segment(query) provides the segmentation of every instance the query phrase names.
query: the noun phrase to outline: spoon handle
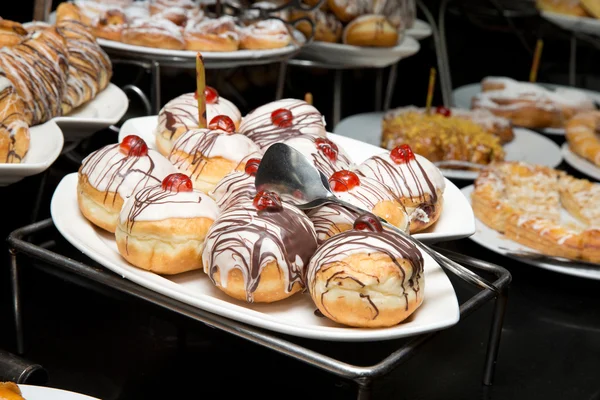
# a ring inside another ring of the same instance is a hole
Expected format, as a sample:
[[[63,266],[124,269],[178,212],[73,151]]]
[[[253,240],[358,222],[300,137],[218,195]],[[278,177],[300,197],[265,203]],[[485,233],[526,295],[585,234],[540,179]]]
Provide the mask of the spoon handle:
[[[482,278],[467,268],[451,260],[445,256],[435,251],[421,242],[415,239],[400,229],[384,220],[383,218],[377,217],[385,227],[394,231],[413,243],[415,245],[422,251],[429,255],[439,264],[462,279],[474,285],[491,291],[495,293],[500,292],[493,284]],[[334,197],[326,199],[331,202],[335,202],[342,206],[360,214],[365,213],[365,210],[339,199]]]

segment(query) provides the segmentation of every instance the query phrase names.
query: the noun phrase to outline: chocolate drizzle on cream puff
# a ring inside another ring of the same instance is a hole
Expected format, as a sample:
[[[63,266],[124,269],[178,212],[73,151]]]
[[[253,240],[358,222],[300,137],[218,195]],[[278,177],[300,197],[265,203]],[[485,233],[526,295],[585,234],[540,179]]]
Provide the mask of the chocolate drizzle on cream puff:
[[[316,168],[328,177],[336,171],[346,169],[352,169],[353,164],[349,156],[345,153],[343,149],[328,139],[319,137],[317,138],[309,136],[294,137],[284,141],[283,143],[288,145],[302,153],[306,157],[313,162]]]
[[[226,210],[217,219],[207,234],[203,256],[204,270],[215,284],[215,274],[219,274],[220,287],[227,288],[229,273],[235,269],[241,271],[246,291],[246,301],[254,302],[254,294],[261,280],[261,273],[268,263],[274,262],[278,264],[287,292],[291,291],[295,283],[305,287],[305,275],[306,267],[317,246],[316,237],[312,224],[302,211],[290,205],[283,203],[280,211],[258,210],[249,199]]]

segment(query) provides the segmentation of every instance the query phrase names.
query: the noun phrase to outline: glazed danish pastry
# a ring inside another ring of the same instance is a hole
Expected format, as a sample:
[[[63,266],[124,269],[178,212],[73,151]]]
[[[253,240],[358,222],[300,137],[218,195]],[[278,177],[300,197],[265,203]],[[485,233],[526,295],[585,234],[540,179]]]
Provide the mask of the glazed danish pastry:
[[[316,237],[312,224],[306,215],[295,207],[282,202],[276,194],[268,192],[258,192],[253,200],[246,200],[222,212],[210,229],[206,238],[202,258],[204,270],[215,285],[229,296],[249,302],[272,302],[284,299],[303,289],[305,285],[306,268],[317,247]]]
[[[276,19],[269,19],[256,22],[244,27],[240,28],[240,48],[254,50],[282,48],[291,43],[292,38],[285,23]]]
[[[125,27],[121,34],[121,40],[125,43],[140,46],[179,50],[184,49],[185,43],[181,28],[176,25],[172,22],[166,19],[137,19]]]
[[[184,32],[187,50],[202,51],[221,51],[225,52],[238,50],[240,42],[240,37],[238,29],[233,18],[229,16],[224,16],[216,19],[207,18],[198,22],[194,21],[190,21],[185,28]]]
[[[307,273],[307,285],[312,298],[321,313],[332,320],[345,325],[368,328],[382,328],[396,325],[406,319],[422,304],[424,295],[424,262],[420,251],[409,241],[402,236],[392,232],[383,230],[378,220],[369,214],[357,218],[353,229],[336,235],[321,245],[311,259]]]
[[[570,149],[576,154],[588,160],[597,166],[600,166],[600,111],[593,111],[578,114],[567,123],[566,130],[566,137]]]
[[[0,70],[0,163],[20,163],[23,159],[28,151],[30,142],[29,129],[24,112],[25,107],[21,98],[12,84],[4,75]]]

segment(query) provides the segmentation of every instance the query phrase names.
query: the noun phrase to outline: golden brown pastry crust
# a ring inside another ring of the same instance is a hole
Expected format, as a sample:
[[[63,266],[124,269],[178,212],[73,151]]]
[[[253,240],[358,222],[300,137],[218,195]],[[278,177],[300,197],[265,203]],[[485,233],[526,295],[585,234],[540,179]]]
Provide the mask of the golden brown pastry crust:
[[[345,27],[342,38],[343,43],[351,45],[369,47],[392,47],[397,45],[399,38],[398,30],[387,20],[385,16],[377,15],[364,15],[355,19]]]
[[[318,41],[336,43],[340,41],[343,30],[343,26],[336,16],[330,13],[325,12],[321,10],[316,10],[312,12],[295,11],[291,13],[291,19],[294,20],[301,17],[308,17],[314,22],[315,26],[314,41]],[[299,31],[303,33],[306,38],[309,38],[311,34],[311,27],[309,23],[302,21],[295,26]]]
[[[27,31],[20,23],[12,21],[7,20],[0,18],[0,47],[10,47],[20,43],[27,35]]]
[[[589,16],[585,9],[582,5],[586,1],[574,0],[536,0],[537,7],[541,10],[555,13],[574,16],[581,17],[585,17]],[[593,0],[587,2],[593,4],[598,4]]]
[[[20,163],[25,156],[29,148],[30,142],[29,128],[24,111],[25,106],[21,98],[12,84],[0,72],[0,82],[4,81],[6,85],[0,92],[0,163]]]
[[[18,385],[12,382],[0,382],[0,399],[5,400],[26,400],[22,397],[22,393]]]
[[[584,158],[597,166],[600,166],[600,111],[592,111],[578,114],[567,123],[566,130],[566,138],[569,144],[569,148],[576,154]]]
[[[124,202],[121,196],[115,192],[103,192],[98,190],[91,185],[87,176],[80,172],[78,180],[77,197],[80,210],[85,217],[91,222],[97,226],[109,232],[114,233],[118,224],[119,214]]]
[[[600,19],[600,4],[598,1],[594,0],[581,0],[581,5],[584,10],[585,11],[595,18]],[[586,15],[581,15],[584,16]]]

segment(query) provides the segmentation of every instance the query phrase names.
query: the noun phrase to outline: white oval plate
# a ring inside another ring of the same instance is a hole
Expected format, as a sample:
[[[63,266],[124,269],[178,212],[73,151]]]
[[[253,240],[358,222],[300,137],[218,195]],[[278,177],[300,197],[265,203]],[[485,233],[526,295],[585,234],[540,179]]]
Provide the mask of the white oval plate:
[[[22,396],[27,400],[99,400],[99,399],[84,395],[68,391],[53,388],[20,384],[18,385],[23,395]]]
[[[438,221],[434,225],[423,232],[415,234],[414,237],[426,243],[432,243],[468,237],[475,232],[474,216],[471,207],[458,188],[451,182],[446,179],[446,188],[444,194],[443,212]],[[119,134],[119,142],[127,135],[134,134],[143,138],[149,147],[155,148],[155,140],[154,131],[157,124],[157,116],[150,116],[130,119],[123,124]],[[329,137],[346,151],[354,162],[359,163],[372,156],[387,151],[376,146],[372,146],[361,141],[329,133]]]
[[[476,218],[476,233],[468,238],[486,248],[501,255],[511,258],[530,265],[560,273],[589,279],[600,280],[600,269],[592,269],[569,267],[560,266],[531,259],[515,257],[507,254],[509,252],[525,250],[538,253],[538,251],[525,246],[508,239],[502,234],[487,226]],[[461,190],[470,203],[471,196],[474,186],[470,185]]]
[[[516,161],[523,161],[528,163],[544,165],[551,167],[556,167],[561,163],[562,157],[560,148],[551,140],[537,133],[527,129],[521,128],[514,128],[515,137],[514,140],[504,146],[506,154],[505,160]],[[352,138],[356,140],[360,140],[373,145],[378,146],[381,141],[381,124],[384,113],[380,112],[374,112],[355,115],[344,119],[335,127],[334,132],[339,135]],[[451,179],[475,180],[479,172],[473,171],[467,171],[448,169],[441,169],[444,176]]]
[[[271,304],[250,304],[232,299],[214,286],[202,271],[194,271],[174,276],[162,276],[134,267],[121,257],[117,249],[114,235],[95,227],[80,213],[76,198],[77,182],[77,172],[66,176],[59,184],[53,196],[51,204],[51,213],[55,226],[67,241],[92,259],[118,274],[140,285],[172,298],[216,314],[255,326],[290,335],[322,340],[341,341],[369,341],[386,340],[415,335],[444,328],[455,324],[459,318],[459,311],[457,299],[453,287],[442,269],[429,256],[425,255],[425,288],[424,303],[408,321],[394,327],[383,329],[361,329],[344,327],[322,317],[317,317],[314,312],[316,307],[307,293],[297,294],[285,300]]]
[[[566,162],[574,168],[582,173],[587,175],[597,180],[600,180],[600,168],[595,165],[587,160],[583,158],[571,151],[567,141],[562,146],[562,153]]]
[[[420,19],[416,19],[414,23],[412,28],[406,30],[405,33],[410,36],[418,40],[422,40],[432,35],[432,29],[428,23]]]
[[[116,85],[109,83],[110,84],[93,99],[74,110],[69,115],[53,118],[61,129],[66,140],[75,140],[85,138],[98,131],[117,123],[127,111],[129,104],[129,100],[126,94]]]
[[[453,98],[456,107],[460,108],[471,109],[471,99],[477,94],[481,92],[481,87],[480,83],[474,83],[457,88],[453,92]],[[540,85],[550,89],[560,88],[575,89],[581,91],[587,95],[598,104],[600,104],[600,93],[584,89],[565,86],[546,83],[540,83]],[[547,128],[539,130],[541,132],[550,135],[564,136],[565,132],[564,128]]]
[[[567,30],[575,32],[578,32],[600,36],[600,20],[588,17],[580,17],[561,14],[544,11],[541,12],[542,17]]]
[[[42,124],[30,128],[30,147],[24,159],[18,164],[14,164],[0,163],[0,186],[6,186],[19,181],[26,177],[38,174],[48,169],[58,157],[63,148],[64,140],[61,130],[57,124],[52,120]]]
[[[388,48],[356,46],[338,43],[319,42],[315,41],[303,47],[301,53],[305,57],[325,62],[339,64],[349,66],[383,68],[396,63],[400,60],[416,54],[420,49],[420,44],[415,38],[405,35],[403,40],[397,46]]]

